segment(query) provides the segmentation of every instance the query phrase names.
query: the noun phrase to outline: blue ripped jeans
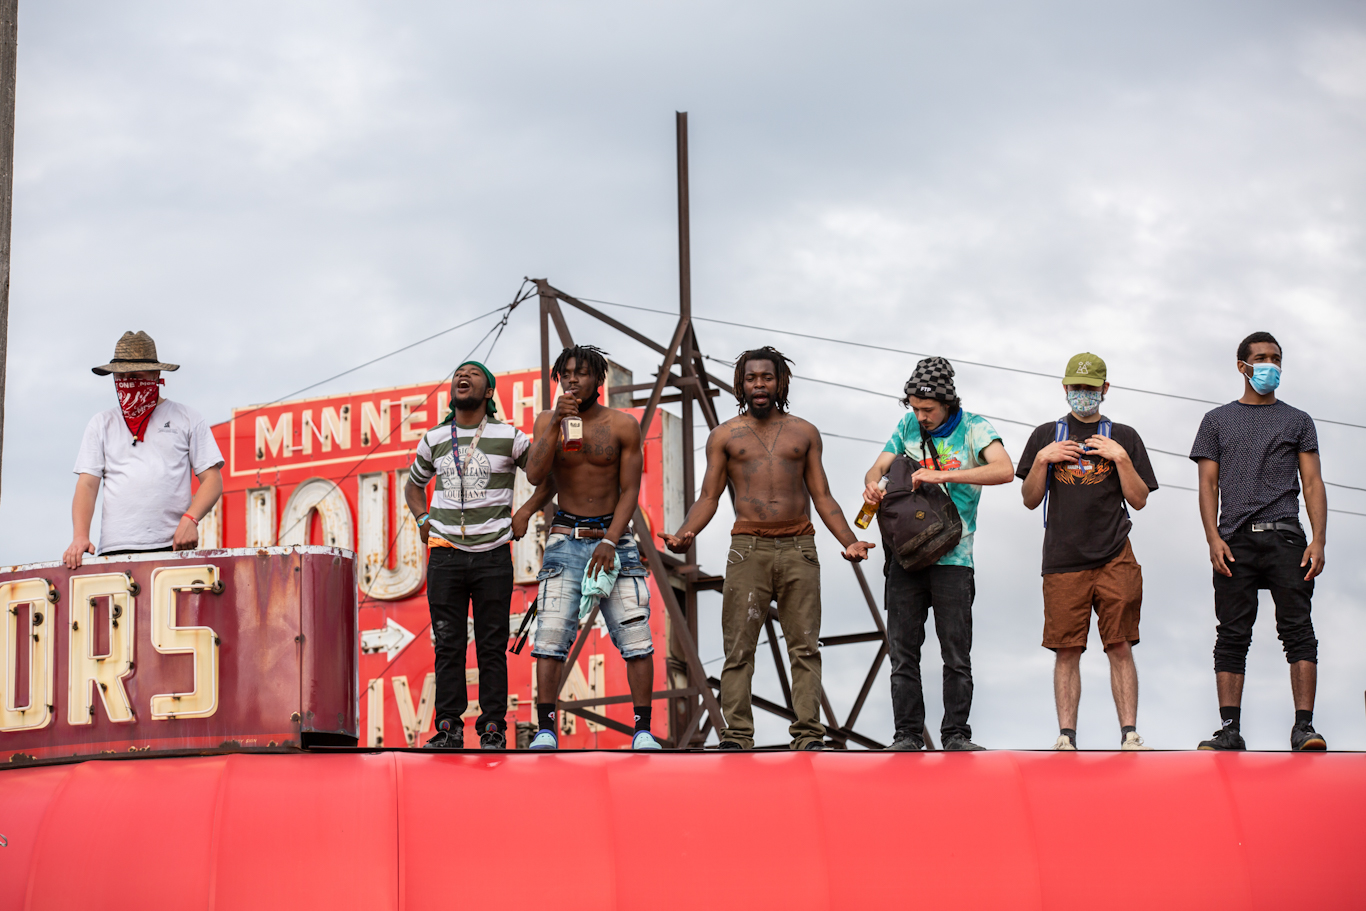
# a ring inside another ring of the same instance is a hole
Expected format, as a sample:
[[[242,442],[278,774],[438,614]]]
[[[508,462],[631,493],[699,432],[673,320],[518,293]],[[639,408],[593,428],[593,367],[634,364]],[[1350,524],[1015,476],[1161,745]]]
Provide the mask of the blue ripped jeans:
[[[578,633],[582,579],[593,552],[603,539],[575,538],[556,533],[548,538],[538,579],[538,614],[532,652],[533,657],[565,661]],[[625,659],[645,657],[654,654],[649,622],[648,570],[642,565],[635,539],[628,532],[618,541],[616,550],[621,566],[616,584],[610,596],[599,603],[600,611],[612,641]]]

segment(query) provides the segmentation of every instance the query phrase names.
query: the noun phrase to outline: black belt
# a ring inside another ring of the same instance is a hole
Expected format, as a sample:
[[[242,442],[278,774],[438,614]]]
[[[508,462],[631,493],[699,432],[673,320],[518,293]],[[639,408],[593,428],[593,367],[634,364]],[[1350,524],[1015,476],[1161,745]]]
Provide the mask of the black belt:
[[[1279,521],[1272,521],[1270,522],[1262,522],[1248,523],[1247,530],[1251,532],[1263,532],[1276,530],[1280,531],[1303,532],[1301,525],[1297,522]]]

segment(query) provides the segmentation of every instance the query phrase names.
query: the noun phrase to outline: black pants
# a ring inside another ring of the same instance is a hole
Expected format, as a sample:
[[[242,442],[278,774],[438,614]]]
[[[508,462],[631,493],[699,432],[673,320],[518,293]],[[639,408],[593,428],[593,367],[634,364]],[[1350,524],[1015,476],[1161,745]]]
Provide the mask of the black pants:
[[[1276,628],[1288,662],[1317,661],[1317,644],[1311,619],[1311,604],[1314,582],[1303,579],[1310,568],[1299,566],[1308,543],[1303,530],[1292,531],[1276,530],[1253,532],[1245,524],[1226,540],[1234,559],[1229,565],[1232,577],[1213,573],[1216,617],[1218,621],[1214,656],[1215,672],[1245,673],[1246,659],[1258,610],[1259,589],[1269,589],[1275,605]]]
[[[973,691],[970,655],[972,640],[972,605],[975,595],[974,568],[937,564],[915,572],[907,572],[889,556],[885,593],[891,673],[891,692],[896,735],[923,734],[925,712],[920,661],[929,611],[933,607],[936,636],[939,640],[943,664],[944,717],[941,726],[941,737],[959,734],[970,739],[972,731],[968,723]]]
[[[436,688],[435,723],[448,719],[456,729],[468,703],[464,669],[467,647],[467,618],[472,601],[476,652],[478,662],[480,715],[476,727],[481,733],[489,722],[505,732],[508,694],[506,650],[510,634],[509,623],[510,602],[513,589],[513,570],[510,545],[503,545],[488,552],[469,552],[447,547],[430,548],[427,591],[434,635]]]

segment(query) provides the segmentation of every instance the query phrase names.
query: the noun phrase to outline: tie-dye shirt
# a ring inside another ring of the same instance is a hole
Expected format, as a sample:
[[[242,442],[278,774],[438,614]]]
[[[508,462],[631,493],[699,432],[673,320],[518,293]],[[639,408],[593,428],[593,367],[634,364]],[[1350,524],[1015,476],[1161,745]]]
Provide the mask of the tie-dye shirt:
[[[992,442],[1002,439],[994,428],[984,417],[964,411],[957,427],[944,438],[929,437],[935,448],[941,469],[950,471],[973,468],[986,464],[982,453]],[[957,508],[963,523],[963,533],[959,545],[938,561],[938,565],[974,566],[972,555],[976,516],[981,493],[981,485],[950,483],[944,486]],[[882,451],[906,456],[928,468],[935,468],[929,452],[922,447],[920,425],[911,411],[901,421]]]

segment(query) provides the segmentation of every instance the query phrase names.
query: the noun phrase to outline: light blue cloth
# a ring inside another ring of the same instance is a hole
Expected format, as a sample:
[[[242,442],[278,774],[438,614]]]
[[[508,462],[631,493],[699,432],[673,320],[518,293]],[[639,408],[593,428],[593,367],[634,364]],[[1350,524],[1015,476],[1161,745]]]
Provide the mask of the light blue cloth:
[[[610,595],[615,586],[621,566],[619,557],[615,553],[612,568],[599,572],[595,578],[590,575],[592,567],[591,560],[585,567],[581,588],[581,597],[579,609],[579,619],[582,620],[588,616],[601,599]]]

